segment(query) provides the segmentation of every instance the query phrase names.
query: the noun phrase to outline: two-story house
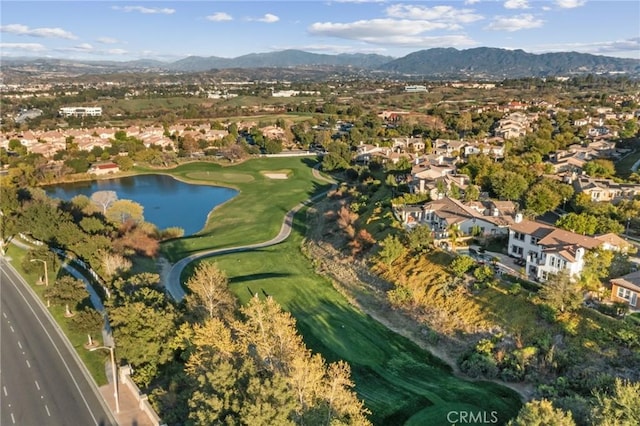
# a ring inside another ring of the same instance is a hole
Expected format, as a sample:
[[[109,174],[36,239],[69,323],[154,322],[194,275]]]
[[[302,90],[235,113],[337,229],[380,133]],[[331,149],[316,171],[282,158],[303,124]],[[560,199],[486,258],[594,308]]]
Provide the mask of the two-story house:
[[[521,258],[526,261],[525,268],[527,274],[536,280],[545,281],[550,274],[556,274],[565,271],[571,276],[579,276],[584,266],[585,255],[587,251],[603,246],[603,242],[596,238],[578,234],[549,225],[529,220],[523,218],[522,214],[517,213],[509,231],[508,254],[514,257]]]
[[[636,271],[610,281],[612,286],[611,296],[611,300],[627,303],[632,310],[638,310],[640,306],[638,299],[640,298],[640,271]]]

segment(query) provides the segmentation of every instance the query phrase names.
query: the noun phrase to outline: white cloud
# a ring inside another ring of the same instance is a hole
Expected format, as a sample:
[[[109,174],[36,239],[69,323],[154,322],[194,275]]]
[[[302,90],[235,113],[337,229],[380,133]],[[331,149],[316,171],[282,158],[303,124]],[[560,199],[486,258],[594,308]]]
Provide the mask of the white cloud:
[[[586,0],[556,0],[555,2],[558,7],[563,8],[574,8],[583,6],[586,2]]]
[[[0,50],[13,50],[33,52],[41,52],[47,50],[42,44],[38,43],[0,43]]]
[[[123,49],[108,49],[106,52],[107,54],[112,55],[124,55],[128,54],[128,51]]]
[[[29,28],[28,26],[20,24],[9,24],[11,25],[0,26],[0,32],[4,32],[19,35],[49,38],[78,39],[75,35],[70,32],[60,28],[49,28],[45,27],[37,28]]]
[[[312,24],[308,29],[309,33],[313,35],[327,36],[352,40],[356,40],[372,44],[387,45],[425,47],[436,47],[448,45],[467,46],[478,44],[476,42],[464,35],[453,35],[428,37],[421,34],[436,29],[446,29],[450,24],[438,23],[420,20],[374,19],[358,21],[350,23],[336,23],[328,22]]]
[[[484,18],[480,15],[476,14],[472,9],[459,9],[449,6],[441,6],[427,7],[419,5],[414,5],[394,4],[386,8],[386,13],[389,17],[396,18],[423,20],[427,20],[452,23],[468,23],[477,21]]]
[[[424,32],[439,29],[447,29],[450,25],[443,23],[439,23],[422,20],[402,20],[396,19],[385,18],[381,19],[363,20],[348,23],[317,22],[311,25],[308,30],[311,34],[337,37],[351,39],[382,38],[389,36],[413,36],[418,35]]]
[[[98,42],[104,44],[114,44],[119,43],[119,40],[116,39],[111,37],[101,37],[97,39]]]
[[[480,2],[482,0],[465,0],[464,3],[466,5],[472,5]]]
[[[139,12],[143,14],[161,14],[170,15],[175,13],[175,9],[169,8],[151,8],[143,6],[112,6],[112,10],[121,10],[125,12]]]
[[[273,46],[273,49],[277,51],[292,49],[310,52],[316,52],[337,54],[344,53],[372,53],[385,54],[387,50],[383,47],[374,47],[363,45],[359,45],[355,46],[351,45],[313,44],[308,45],[300,45],[278,46]]]
[[[386,1],[387,0],[335,0],[337,4],[338,3],[382,3]]]
[[[233,20],[232,16],[224,12],[217,12],[213,14],[206,16],[207,20],[216,22],[229,21]]]
[[[534,51],[541,52],[568,51],[575,51],[584,53],[599,54],[624,53],[628,53],[630,54],[625,56],[640,58],[640,37],[635,37],[627,39],[611,41],[584,43],[567,43],[548,45],[541,45],[534,49]]]
[[[485,28],[490,30],[505,31],[512,32],[527,29],[539,28],[543,25],[544,21],[536,18],[530,14],[520,14],[522,15],[508,16],[498,16]]]
[[[506,0],[504,4],[504,7],[508,9],[526,9],[530,8],[529,3],[528,5],[528,0]]]
[[[65,47],[54,49],[54,50],[66,52],[75,52],[92,53],[96,53],[93,46],[91,44],[87,43],[83,43],[70,47]]]
[[[274,23],[279,21],[280,19],[279,17],[273,14],[269,13],[268,13],[263,16],[263,17],[256,19],[256,21],[267,23]]]

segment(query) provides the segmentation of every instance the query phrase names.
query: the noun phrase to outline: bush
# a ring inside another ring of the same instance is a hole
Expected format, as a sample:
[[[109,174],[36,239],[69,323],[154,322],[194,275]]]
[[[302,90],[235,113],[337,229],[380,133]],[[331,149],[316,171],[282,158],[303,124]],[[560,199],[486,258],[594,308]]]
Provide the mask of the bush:
[[[521,291],[521,286],[519,283],[515,283],[513,284],[512,284],[508,291],[509,294],[514,295],[518,295]]]
[[[478,378],[478,377],[491,378],[495,378],[498,374],[498,368],[494,359],[490,357],[482,355],[474,351],[463,356],[459,364],[461,370],[471,377]]]

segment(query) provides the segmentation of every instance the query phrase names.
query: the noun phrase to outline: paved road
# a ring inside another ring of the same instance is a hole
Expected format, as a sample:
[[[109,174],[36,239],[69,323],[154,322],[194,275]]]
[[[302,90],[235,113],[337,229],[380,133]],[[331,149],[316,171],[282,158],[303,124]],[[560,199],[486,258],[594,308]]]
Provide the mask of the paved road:
[[[36,426],[43,425],[65,426],[70,425],[96,426],[116,425],[115,421],[98,392],[97,387],[68,341],[61,333],[31,289],[4,259],[0,259],[0,383],[2,387],[0,397],[0,425]]]
[[[275,245],[285,240],[290,235],[295,214],[303,207],[325,196],[331,189],[311,198],[297,205],[292,209],[286,213],[283,223],[279,232],[274,238],[264,242],[248,245],[228,248],[207,250],[193,254],[181,259],[172,266],[167,276],[163,277],[164,286],[173,299],[179,302],[185,297],[185,293],[181,285],[180,277],[183,270],[190,263],[197,260],[218,255],[247,251],[251,250]],[[335,181],[326,178],[318,172],[317,166],[311,170],[315,178],[323,180],[333,184],[332,189],[335,187]]]

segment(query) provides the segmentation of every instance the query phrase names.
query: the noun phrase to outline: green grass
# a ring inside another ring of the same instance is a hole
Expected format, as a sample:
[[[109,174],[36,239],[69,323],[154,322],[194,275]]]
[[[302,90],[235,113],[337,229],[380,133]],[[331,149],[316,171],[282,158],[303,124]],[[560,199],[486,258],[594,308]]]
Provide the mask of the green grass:
[[[107,384],[104,363],[110,354],[100,351],[91,352],[84,348],[84,345],[88,339],[86,334],[77,332],[70,327],[70,320],[64,316],[64,307],[52,305],[49,310],[55,320],[69,340],[97,384],[99,386]],[[46,305],[43,295],[46,286],[36,285],[38,278],[42,275],[41,268],[37,268],[30,272],[25,272],[21,266],[21,263],[26,254],[25,250],[21,249],[12,244],[8,250],[8,255],[12,258],[11,263],[14,267],[31,287]],[[55,281],[56,277],[65,271],[61,269],[55,274],[50,274],[49,278],[51,286]],[[100,343],[100,334],[97,330],[93,336]],[[88,303],[88,299],[84,302]]]
[[[352,306],[341,294],[336,291],[328,280],[316,274],[300,250],[305,228],[301,215],[297,216],[293,234],[288,240],[276,246],[250,252],[220,256],[206,261],[214,261],[228,274],[231,289],[244,304],[254,294],[264,297],[270,295],[296,318],[298,327],[308,347],[324,356],[330,362],[343,359],[349,362],[358,393],[372,412],[373,423],[387,425],[414,424],[447,425],[446,414],[451,410],[472,409],[476,411],[497,411],[502,421],[514,416],[520,407],[519,397],[512,390],[487,382],[470,382],[454,377],[449,367],[407,339],[393,332]]]
[[[625,177],[629,176],[631,173],[631,168],[640,158],[640,149],[636,149],[636,150],[627,156],[620,160],[615,163],[616,173],[618,176]]]
[[[169,171],[172,175],[189,182],[215,184],[232,187],[240,191],[236,197],[215,209],[204,229],[196,235],[162,244],[163,253],[170,261],[175,261],[191,253],[207,249],[243,245],[265,241],[276,236],[280,229],[285,213],[300,202],[306,200],[312,195],[327,189],[329,185],[312,177],[310,165],[315,163],[315,159],[305,158],[263,158],[249,160],[237,165],[224,167],[218,164],[206,163],[191,163],[183,165]],[[271,179],[264,176],[265,172],[281,173],[285,169],[289,175],[289,179]]]

